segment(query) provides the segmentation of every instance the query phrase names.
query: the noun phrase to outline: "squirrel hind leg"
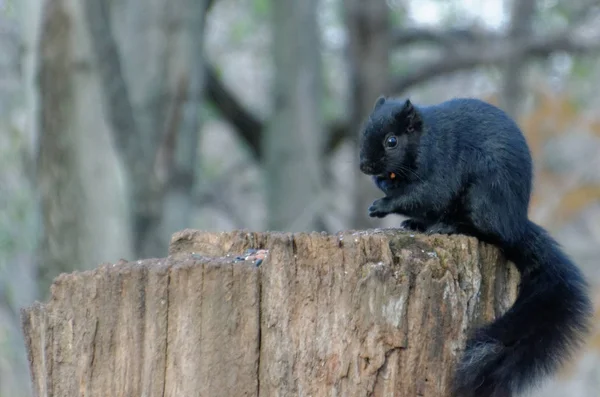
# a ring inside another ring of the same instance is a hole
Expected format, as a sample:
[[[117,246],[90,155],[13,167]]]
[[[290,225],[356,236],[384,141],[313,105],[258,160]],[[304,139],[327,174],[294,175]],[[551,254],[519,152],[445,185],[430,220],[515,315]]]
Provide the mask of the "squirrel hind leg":
[[[524,202],[516,187],[506,184],[498,183],[496,179],[490,176],[481,178],[471,186],[468,195],[466,213],[472,226],[476,231],[477,237],[486,237],[496,242],[511,243],[520,240],[525,230],[527,218],[527,211],[528,203]]]
[[[435,224],[429,225],[425,231],[425,233],[429,235],[436,234],[444,234],[448,235],[455,234],[459,234],[460,232],[459,228],[453,224],[442,222],[436,222]]]
[[[407,230],[418,232],[423,232],[427,229],[427,225],[422,221],[412,218],[411,218],[404,220],[401,224],[401,228]]]

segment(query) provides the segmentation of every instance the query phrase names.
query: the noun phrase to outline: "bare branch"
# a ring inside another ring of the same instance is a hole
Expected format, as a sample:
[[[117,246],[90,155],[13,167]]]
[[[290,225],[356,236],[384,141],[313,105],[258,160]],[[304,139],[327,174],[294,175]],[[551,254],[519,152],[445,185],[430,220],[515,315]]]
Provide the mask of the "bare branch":
[[[217,108],[221,114],[228,122],[232,124],[236,131],[242,139],[250,147],[255,158],[260,160],[262,155],[261,142],[261,138],[266,124],[246,108],[224,84],[218,77],[214,67],[207,62],[206,69],[206,93],[208,98]],[[337,120],[330,123],[327,128],[328,133],[325,148],[325,154],[331,154],[344,140],[353,134],[346,121]]]
[[[396,79],[392,84],[392,91],[399,94],[414,86],[433,78],[476,67],[494,65],[505,61],[507,57],[542,58],[559,51],[563,51],[575,54],[582,54],[600,49],[600,40],[582,42],[572,38],[570,34],[562,34],[548,38],[532,37],[512,42],[506,37],[479,27],[474,26],[467,28],[447,29],[446,30],[416,27],[412,28],[396,29],[392,32],[392,45],[396,47],[428,42],[441,46],[447,49],[438,60],[418,68],[414,72]],[[256,159],[261,160],[260,143],[265,123],[246,108],[220,80],[214,67],[208,64],[206,73],[207,95],[220,112],[223,117],[232,124],[239,135],[249,146]],[[328,125],[325,154],[330,154],[345,140],[354,136],[356,127],[351,127],[347,120],[336,120]],[[208,0],[209,8],[215,0]],[[595,2],[599,0],[588,0]]]
[[[514,41],[506,39],[500,40],[493,40],[485,44],[470,46],[468,51],[463,50],[453,54],[449,54],[427,65],[420,66],[412,73],[397,78],[392,84],[392,91],[396,94],[400,94],[415,85],[425,82],[429,79],[480,66],[487,66],[499,63],[510,57],[520,56],[526,58],[541,58],[546,57],[556,52],[568,52],[572,54],[583,54],[600,50],[600,38],[587,40],[575,39],[569,34],[561,34],[551,37],[529,37]]]
[[[327,129],[328,134],[327,139],[325,146],[325,154],[328,155],[335,151],[345,140],[354,138],[358,130],[359,126],[352,128],[346,120],[334,120],[328,124]]]
[[[489,30],[485,27],[474,24],[468,27],[456,28],[451,27],[442,29],[437,28],[417,26],[409,27],[397,27],[392,30],[392,48],[428,43],[446,47],[471,45],[474,44],[485,44],[491,41],[496,41],[506,39],[503,35]],[[600,0],[582,0],[577,3],[573,3],[573,7],[566,17],[569,21],[568,25],[576,28],[597,17],[600,10]],[[535,7],[526,2],[524,5],[519,2],[514,2],[513,7],[517,7],[516,11],[520,11],[524,14],[529,14],[531,10]],[[521,18],[526,17],[518,12],[513,14]]]
[[[218,77],[215,68],[207,62],[205,71],[207,96],[219,110],[222,116],[226,119],[233,125],[240,136],[250,147],[256,158],[261,158],[261,138],[264,127],[264,123],[244,107],[226,87]]]
[[[250,148],[254,156],[257,160],[261,160],[261,140],[265,125],[264,121],[260,119],[245,107],[225,85],[218,76],[216,69],[211,63],[207,61],[205,71],[206,94],[208,98],[228,122],[232,124],[236,131],[242,139]],[[331,153],[341,145],[347,138],[352,136],[354,131],[349,126],[345,120],[335,120],[328,125],[327,130],[327,140],[325,146],[325,154],[327,155]],[[207,10],[206,15],[217,0],[209,0],[206,2]]]
[[[471,37],[473,41],[469,46],[457,41],[453,54],[444,53],[443,57],[408,74],[398,78],[392,84],[392,92],[399,94],[414,86],[433,78],[472,68],[497,64],[511,57],[520,55],[526,58],[544,58],[555,52],[563,51],[575,54],[583,54],[600,49],[600,40],[578,40],[569,35],[560,35],[542,38],[531,37],[512,42],[508,39],[494,34],[467,32],[464,37]],[[213,66],[207,64],[207,95],[221,113],[223,117],[233,125],[240,136],[249,145],[256,159],[261,159],[260,143],[264,126],[263,121],[247,110],[219,79]],[[336,120],[329,124],[325,153],[330,154],[346,139],[354,136],[354,131],[346,120]],[[415,39],[418,37],[434,39],[440,35],[431,31],[416,31],[404,37]]]
[[[173,176],[175,153],[178,136],[183,115],[183,107],[189,95],[188,90],[188,81],[187,76],[182,74],[179,78],[175,95],[171,103],[169,112],[165,124],[163,137],[157,149],[154,164],[154,171],[160,184],[163,185]]]
[[[113,131],[117,149],[122,154],[124,159],[131,157],[146,157],[144,156],[128,156],[134,148],[138,147],[140,140],[139,131],[135,121],[133,107],[131,103],[127,86],[123,74],[117,46],[110,26],[108,4],[105,0],[90,0],[83,3],[90,32],[92,44],[96,58],[100,77],[105,93],[103,97]],[[138,168],[132,165],[131,170]]]
[[[580,26],[591,20],[596,19],[600,10],[600,0],[581,0],[578,2],[574,2],[571,4],[577,6],[569,12],[568,18],[570,21],[570,26]]]
[[[260,159],[262,154],[261,149],[261,139],[264,128],[264,123],[243,105],[225,85],[218,76],[217,70],[208,60],[205,64],[205,82],[206,96],[213,104],[227,121],[233,126],[240,137],[250,148],[255,158]],[[215,0],[209,0],[206,2],[207,14],[215,3]]]
[[[457,44],[467,44],[467,43],[493,39],[500,37],[495,33],[490,32],[478,27],[449,29],[440,29],[432,28],[415,27],[411,28],[397,28],[392,31],[392,46],[398,47],[402,46],[406,46],[419,43],[430,43],[445,46],[453,46]]]

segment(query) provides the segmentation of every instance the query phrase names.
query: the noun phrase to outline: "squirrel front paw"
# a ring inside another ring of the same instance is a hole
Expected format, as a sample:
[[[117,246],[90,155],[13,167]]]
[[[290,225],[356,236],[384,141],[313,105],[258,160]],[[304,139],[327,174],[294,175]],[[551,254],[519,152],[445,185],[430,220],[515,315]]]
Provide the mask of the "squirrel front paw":
[[[382,198],[374,201],[368,210],[369,212],[369,216],[372,217],[382,218],[392,212],[390,206],[390,200],[387,196]]]

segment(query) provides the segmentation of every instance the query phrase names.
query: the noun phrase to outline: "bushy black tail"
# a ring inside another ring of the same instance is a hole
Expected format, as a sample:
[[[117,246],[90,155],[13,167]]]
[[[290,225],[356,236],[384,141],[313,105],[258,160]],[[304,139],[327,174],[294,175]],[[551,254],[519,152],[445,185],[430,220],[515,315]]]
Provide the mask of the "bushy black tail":
[[[533,385],[545,375],[549,375],[559,367],[581,343],[588,328],[593,307],[587,293],[587,286],[580,271],[561,250],[556,242],[540,227],[529,220],[524,238],[515,244],[500,244],[508,259],[515,263],[521,273],[520,291],[514,305],[502,316],[490,324],[476,331],[468,342],[462,359],[458,366],[454,383],[454,397],[511,397]]]

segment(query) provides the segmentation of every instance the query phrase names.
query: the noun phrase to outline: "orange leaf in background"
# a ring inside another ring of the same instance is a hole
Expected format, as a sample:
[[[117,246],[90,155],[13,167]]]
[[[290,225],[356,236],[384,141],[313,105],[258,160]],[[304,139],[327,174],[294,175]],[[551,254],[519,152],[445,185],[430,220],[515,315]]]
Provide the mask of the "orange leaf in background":
[[[590,124],[590,130],[592,131],[593,135],[600,136],[600,121],[592,121]]]
[[[519,123],[527,140],[531,150],[535,165],[535,187],[531,202],[531,208],[543,204],[547,197],[557,197],[549,195],[564,191],[564,187],[574,176],[561,174],[544,167],[540,157],[543,153],[544,146],[552,138],[570,133],[575,129],[589,131],[596,135],[600,135],[600,120],[590,120],[582,111],[578,110],[574,102],[567,95],[558,95],[543,87],[536,87],[534,94],[534,105],[531,111],[521,115]],[[555,227],[568,221],[592,204],[600,199],[600,184],[581,184],[565,192],[553,214]]]
[[[579,213],[590,205],[600,200],[600,185],[587,184],[579,187],[566,193],[561,199],[561,202],[555,214],[556,219],[560,223],[566,221]]]

